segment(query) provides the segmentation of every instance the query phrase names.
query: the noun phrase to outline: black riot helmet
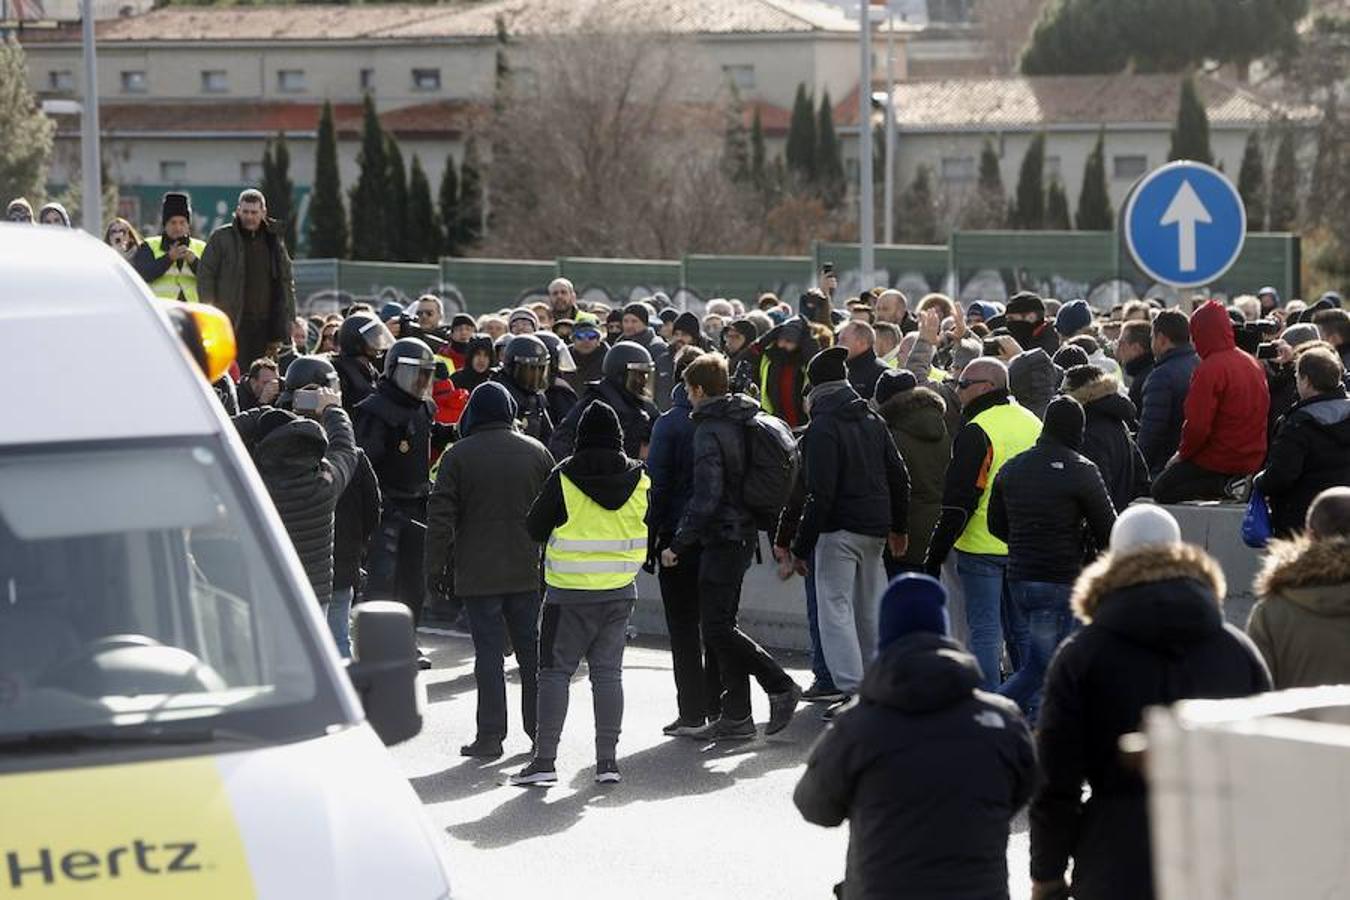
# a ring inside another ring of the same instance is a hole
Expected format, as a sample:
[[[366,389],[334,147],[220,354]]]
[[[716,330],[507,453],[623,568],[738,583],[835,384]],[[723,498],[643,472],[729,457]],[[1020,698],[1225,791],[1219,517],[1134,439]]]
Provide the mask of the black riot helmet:
[[[530,393],[541,393],[549,387],[550,354],[545,344],[535,334],[516,335],[507,343],[502,356],[502,369],[523,392]]]
[[[297,357],[290,363],[286,370],[282,391],[278,399],[278,406],[288,409],[292,408],[294,392],[308,388],[329,388],[335,391],[340,391],[340,381],[337,371],[326,355],[307,355]]]
[[[628,341],[620,341],[612,346],[607,353],[602,368],[604,380],[635,397],[651,400],[654,394],[654,378],[655,368],[650,354],[646,348],[636,343]]]
[[[566,344],[558,335],[549,331],[534,332],[535,337],[544,342],[549,351],[550,363],[555,374],[567,373],[576,371],[576,365]]]
[[[431,398],[436,369],[436,357],[428,345],[417,338],[403,338],[394,342],[385,355],[384,377],[409,396],[422,400]]]
[[[362,357],[374,359],[389,349],[395,341],[388,327],[371,313],[357,313],[345,319],[339,329],[337,342],[339,355],[351,357]]]

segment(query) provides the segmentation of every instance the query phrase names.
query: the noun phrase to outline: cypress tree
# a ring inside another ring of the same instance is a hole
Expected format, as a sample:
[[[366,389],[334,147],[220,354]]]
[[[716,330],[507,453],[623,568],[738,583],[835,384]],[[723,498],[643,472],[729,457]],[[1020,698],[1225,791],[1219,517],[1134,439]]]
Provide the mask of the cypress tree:
[[[344,258],[347,252],[348,236],[347,222],[342,202],[342,194],[337,157],[337,143],[331,103],[325,102],[319,123],[313,188],[311,193],[308,224],[309,254],[311,258]]]
[[[1033,230],[1044,228],[1045,223],[1045,205],[1046,199],[1043,174],[1045,150],[1045,133],[1037,134],[1030,143],[1022,162],[1017,186],[1014,206],[1010,213],[1009,223],[1014,229]]]
[[[1168,160],[1189,160],[1213,165],[1213,157],[1210,145],[1209,126],[1206,110],[1200,98],[1193,78],[1189,74],[1181,82],[1180,98],[1176,122],[1171,135],[1171,143]]]
[[[439,252],[446,256],[458,256],[458,229],[460,196],[456,164],[453,154],[448,153],[438,195],[440,219],[443,226],[442,233],[442,242]]]
[[[723,152],[723,167],[728,177],[735,183],[744,183],[749,180],[751,173],[750,146],[743,119],[743,104],[734,83],[730,83],[730,100],[726,109]]]
[[[750,135],[750,172],[752,184],[761,189],[765,186],[766,172],[766,153],[760,111],[757,104],[753,114]]]
[[[1266,205],[1265,200],[1266,185],[1260,140],[1256,132],[1251,132],[1246,142],[1240,168],[1237,186],[1245,207],[1247,220],[1247,230],[1253,232],[1264,231]]]
[[[475,139],[470,137],[466,144],[463,163],[460,170],[460,198],[456,229],[456,240],[461,248],[467,248],[477,243],[482,238],[483,194],[483,184],[481,168]]]
[[[388,162],[386,156],[386,140],[371,97],[367,94],[364,105],[362,146],[357,159],[360,172],[351,196],[351,211],[352,257],[359,260],[382,261],[389,258],[389,220],[395,215],[402,216],[402,209],[390,210],[391,215],[385,215],[390,203],[388,183]]]
[[[1107,187],[1104,160],[1104,132],[1099,132],[1096,144],[1086,160],[1075,218],[1077,229],[1083,231],[1109,231],[1115,227],[1115,217]]]
[[[279,132],[274,141],[269,140],[263,156],[263,178],[260,187],[267,201],[268,215],[283,225],[285,242],[289,253],[294,254],[296,239],[296,224],[293,211],[294,184],[289,175],[289,152],[283,132]]]
[[[834,209],[842,202],[846,193],[845,177],[840,146],[834,126],[832,107],[828,90],[822,94],[817,117],[815,160],[816,183],[827,206]]]
[[[1271,231],[1290,231],[1296,228],[1299,208],[1297,159],[1295,154],[1294,135],[1292,129],[1285,128],[1278,145],[1270,182],[1269,214]]]
[[[938,244],[937,212],[929,166],[919,165],[913,181],[902,193],[897,203],[896,232],[901,243],[922,244]]]
[[[436,262],[444,242],[440,221],[432,200],[429,182],[418,156],[413,155],[409,185],[408,211],[406,233],[409,259],[414,262],[431,263]]]
[[[29,85],[29,77],[23,48],[13,38],[0,38],[0,136],[0,202],[8,203],[13,198],[26,197],[32,201],[37,213],[38,201],[45,191],[48,167],[53,151],[54,120],[43,113]]]
[[[397,261],[414,261],[410,247],[407,227],[409,220],[409,189],[407,172],[400,146],[392,135],[386,134],[387,185],[388,195],[386,221],[388,231],[387,244],[389,252],[388,258]]]
[[[1049,230],[1062,231],[1072,230],[1066,194],[1059,180],[1054,178],[1050,183],[1047,193],[1044,227]]]
[[[963,217],[962,226],[970,230],[1000,229],[1005,223],[1007,198],[1002,180],[998,156],[990,140],[986,139],[982,147],[979,164],[979,173],[975,199]]]
[[[804,84],[799,83],[791,116],[786,144],[785,159],[789,173],[802,184],[814,184],[816,180],[816,147],[817,143],[814,116],[811,102]]]

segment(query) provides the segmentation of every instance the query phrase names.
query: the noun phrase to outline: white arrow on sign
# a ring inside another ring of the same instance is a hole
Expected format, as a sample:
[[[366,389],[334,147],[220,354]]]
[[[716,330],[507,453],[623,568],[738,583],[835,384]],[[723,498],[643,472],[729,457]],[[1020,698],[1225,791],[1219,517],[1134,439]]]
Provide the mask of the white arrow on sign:
[[[1178,225],[1178,245],[1179,267],[1181,271],[1195,271],[1197,267],[1197,247],[1195,227],[1197,223],[1212,224],[1212,217],[1187,180],[1183,180],[1182,184],[1168,206],[1159,223],[1164,226],[1174,224]]]

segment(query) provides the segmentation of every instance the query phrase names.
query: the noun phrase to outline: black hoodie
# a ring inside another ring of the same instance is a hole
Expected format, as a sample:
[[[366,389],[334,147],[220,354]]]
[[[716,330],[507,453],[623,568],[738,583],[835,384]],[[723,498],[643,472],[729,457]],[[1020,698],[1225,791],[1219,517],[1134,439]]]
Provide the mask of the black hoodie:
[[[624,507],[638,487],[644,472],[643,463],[615,450],[588,448],[576,452],[557,465],[549,475],[527,516],[526,527],[532,539],[544,544],[555,529],[569,520],[561,480],[564,475],[589,498],[606,510],[614,511]],[[593,602],[615,599],[636,599],[636,580],[625,587],[611,591],[565,590],[549,586],[545,602],[560,604]]]
[[[690,417],[695,429],[693,440],[693,490],[678,524],[672,548],[678,555],[688,548],[724,542],[750,542],[756,535],[755,523],[742,498],[740,489],[745,473],[745,426],[761,409],[754,400],[739,394],[730,394],[707,401],[694,409]]]
[[[934,633],[916,632],[885,648],[864,676],[859,703],[837,716],[812,749],[807,770],[795,790],[794,801],[807,821],[832,828],[848,818],[851,830],[843,896],[852,900],[963,898],[986,900],[1008,896],[1007,846],[1010,822],[1032,793],[1037,768],[1030,733],[1014,702],[977,689],[983,678],[975,659],[951,639]]]

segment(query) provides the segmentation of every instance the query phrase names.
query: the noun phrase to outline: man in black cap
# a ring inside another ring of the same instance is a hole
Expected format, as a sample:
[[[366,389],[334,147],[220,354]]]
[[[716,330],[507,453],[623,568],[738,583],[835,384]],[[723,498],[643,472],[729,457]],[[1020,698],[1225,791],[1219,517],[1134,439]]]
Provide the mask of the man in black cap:
[[[158,297],[188,302],[198,301],[197,272],[199,261],[205,249],[205,242],[191,236],[192,212],[188,195],[180,192],[169,192],[164,195],[162,205],[162,235],[145,238],[132,260],[132,265]]]
[[[476,321],[470,314],[460,312],[454,315],[451,321],[448,334],[449,338],[449,345],[441,351],[441,355],[448,356],[454,364],[456,372],[467,365],[470,348],[470,342],[476,334]]]
[[[1029,291],[1022,291],[1013,295],[1008,302],[1005,312],[1005,326],[1009,334],[1020,346],[1023,351],[1039,347],[1052,357],[1059,346],[1059,337],[1053,324],[1047,321],[1045,304],[1041,297]]]
[[[711,349],[709,343],[703,338],[699,318],[693,312],[685,311],[673,315],[671,333],[666,353],[659,359],[655,361],[656,373],[654,401],[659,411],[664,412],[670,408],[676,379],[674,375],[675,359],[681,349],[687,346],[691,346],[704,350]],[[675,313],[674,310],[663,310],[662,316],[667,312]]]
[[[625,312],[621,309],[615,309],[609,311],[606,315],[604,326],[605,340],[608,345],[612,345],[624,339],[623,319]]]
[[[804,399],[807,387],[806,365],[818,349],[807,322],[798,315],[775,327],[755,342],[754,347],[759,356],[756,378],[760,393],[760,403],[764,411],[783,420],[791,429],[806,425],[807,415]]]

